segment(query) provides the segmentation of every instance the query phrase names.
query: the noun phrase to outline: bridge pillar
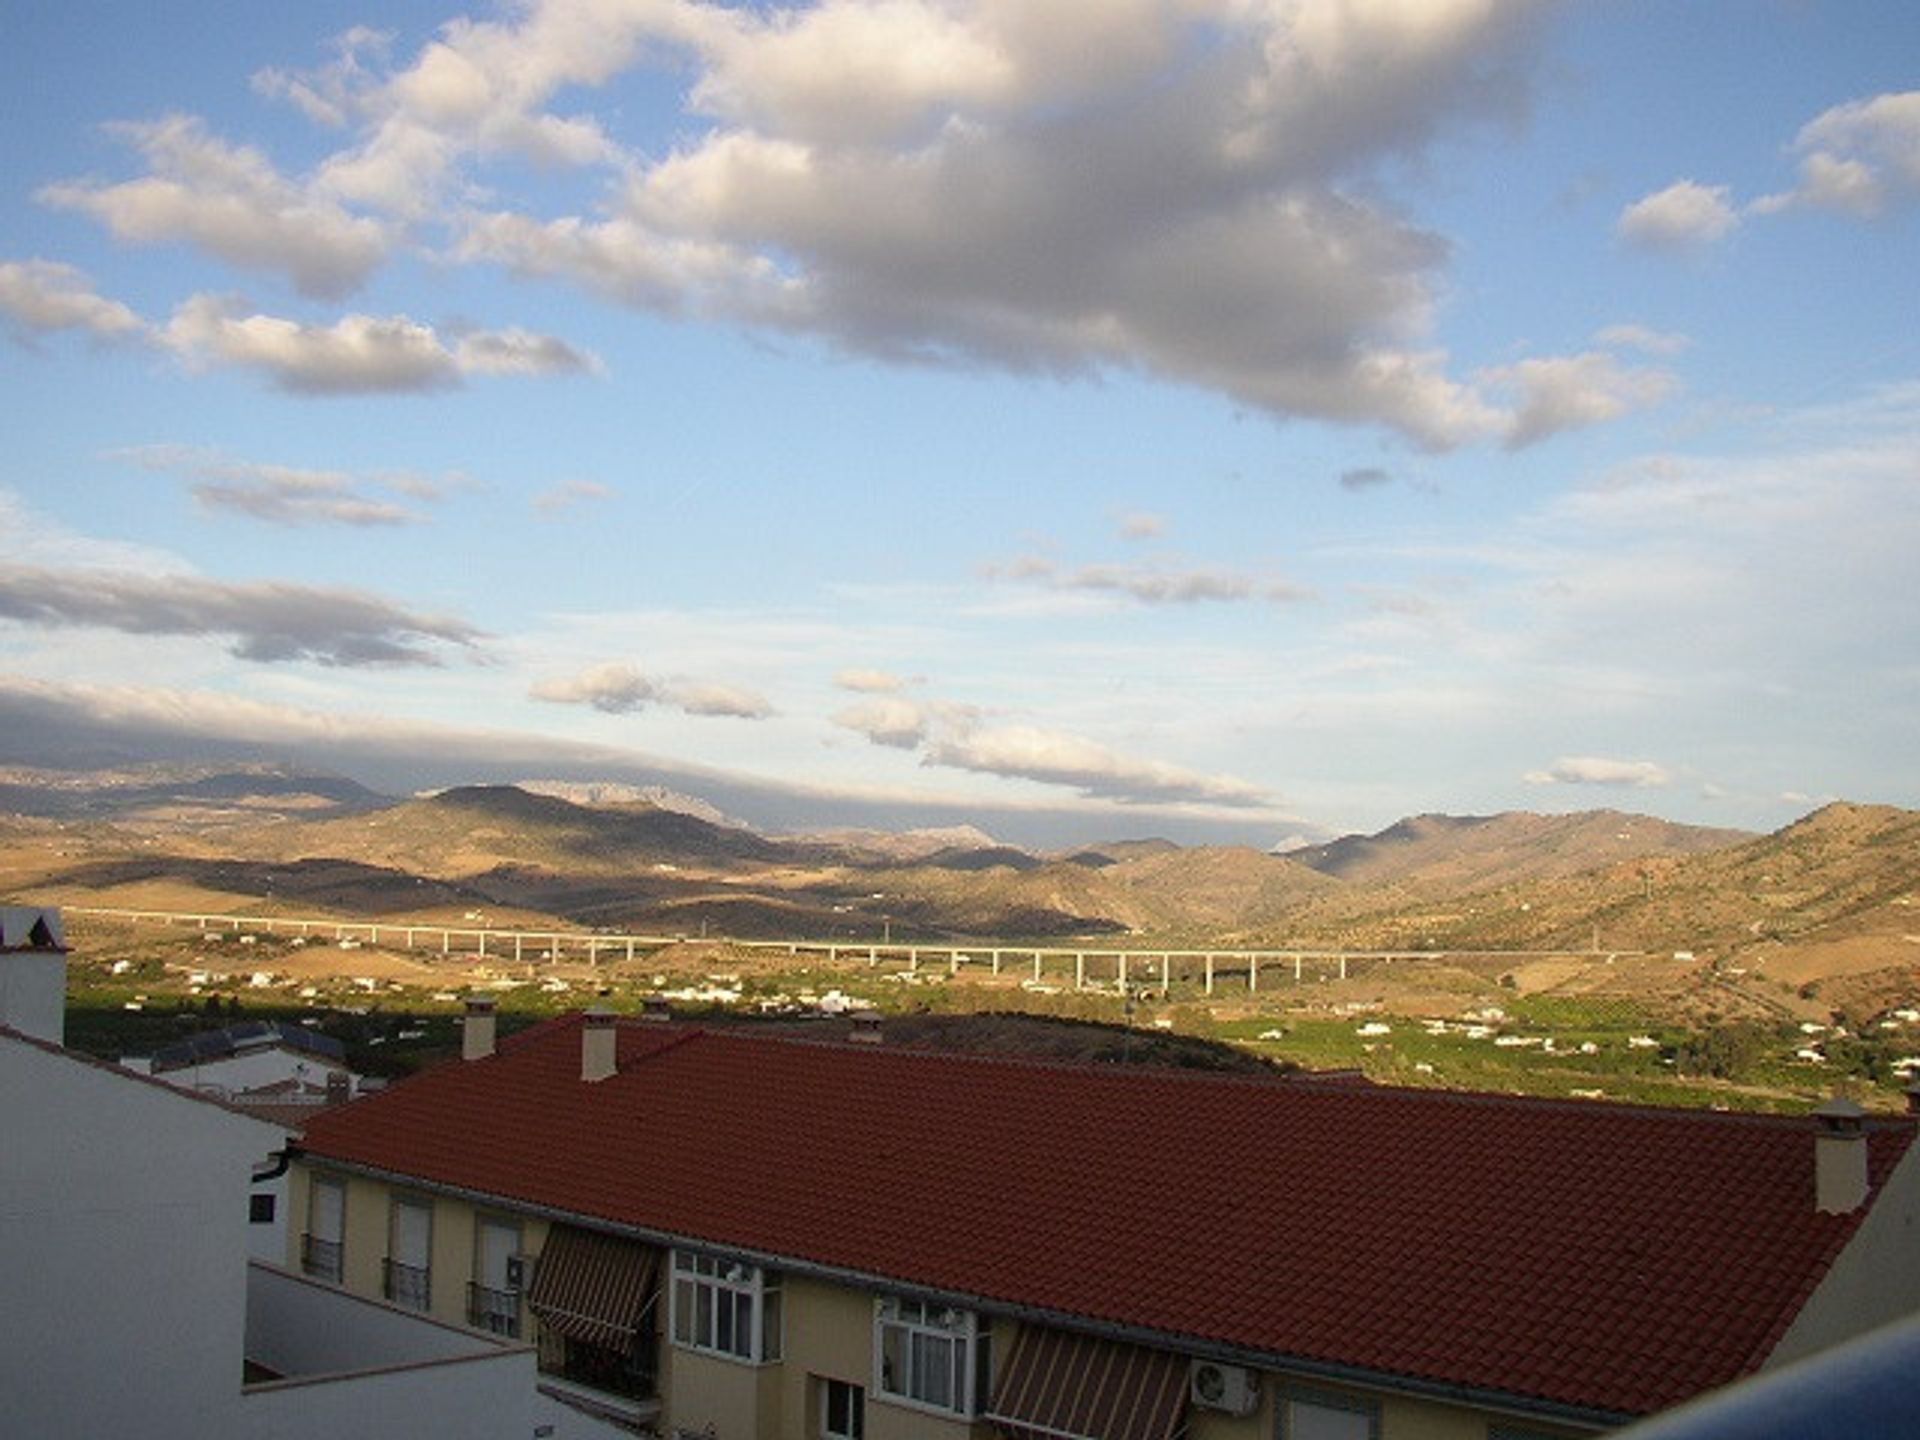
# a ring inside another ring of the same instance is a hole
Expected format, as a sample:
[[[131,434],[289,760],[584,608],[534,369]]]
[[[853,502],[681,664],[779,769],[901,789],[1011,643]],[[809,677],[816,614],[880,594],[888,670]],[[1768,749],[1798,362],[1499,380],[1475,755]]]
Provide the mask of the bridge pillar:
[[[1085,986],[1085,959],[1084,952],[1075,952],[1075,964],[1076,968],[1075,983],[1076,990],[1082,990]]]
[[[1204,965],[1204,995],[1211,996],[1214,992],[1214,956],[1210,953],[1205,956]]]

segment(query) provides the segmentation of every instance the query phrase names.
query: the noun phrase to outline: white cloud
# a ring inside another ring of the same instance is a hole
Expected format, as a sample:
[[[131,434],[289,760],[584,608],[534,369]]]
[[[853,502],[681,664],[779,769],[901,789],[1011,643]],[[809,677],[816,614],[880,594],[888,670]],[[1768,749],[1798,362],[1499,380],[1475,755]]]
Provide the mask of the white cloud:
[[[1594,335],[1595,342],[1611,349],[1629,349],[1662,356],[1682,353],[1693,346],[1691,337],[1675,332],[1662,332],[1636,323],[1622,323],[1603,328]]]
[[[1729,186],[1707,186],[1685,178],[1626,207],[1616,222],[1616,232],[1626,242],[1652,250],[1681,251],[1699,248],[1721,239],[1739,224],[1739,214],[1731,200]]]
[[[1043,557],[1027,555],[1005,564],[986,567],[990,577],[1044,585],[1057,591],[1119,594],[1147,605],[1190,604],[1207,601],[1230,602],[1260,599],[1284,603],[1308,598],[1312,592],[1279,576],[1257,576],[1223,568],[1164,569],[1156,567],[1112,565],[1087,565],[1064,571]]]
[[[926,707],[901,697],[885,697],[864,702],[844,709],[833,717],[835,724],[865,735],[873,743],[894,748],[915,749],[926,740],[933,718]]]
[[[96,570],[51,570],[18,566],[0,573],[0,618],[41,627],[97,627],[138,635],[216,635],[232,637],[232,653],[244,659],[271,662],[305,660],[327,666],[433,666],[441,663],[436,645],[476,648],[482,633],[459,619],[415,612],[367,592],[276,583],[228,583],[187,575],[145,575]]]
[[[113,126],[139,148],[150,166],[148,176],[118,184],[72,181],[43,187],[37,198],[56,207],[79,210],[98,218],[118,239],[139,243],[186,242],[239,267],[282,274],[304,295],[336,300],[358,288],[385,256],[388,240],[380,223],[352,214],[279,175],[265,157],[251,148],[230,146],[210,134],[197,118],[173,114],[155,122]]]
[[[923,763],[1069,787],[1088,797],[1099,797],[1131,803],[1181,801],[1236,807],[1266,807],[1276,803],[1272,795],[1260,787],[1231,776],[1207,775],[1161,762],[1128,757],[1086,737],[1030,726],[1008,726],[994,729],[973,729],[936,738],[926,746]]]
[[[857,667],[843,669],[835,675],[834,682],[839,688],[862,693],[886,694],[896,692],[905,688],[908,682],[903,677],[888,671]]]
[[[528,691],[533,698],[559,704],[585,704],[609,714],[627,714],[641,709],[659,697],[657,687],[635,666],[622,662],[606,662],[589,667],[573,676],[538,681]]]
[[[72,265],[35,259],[0,263],[0,310],[20,329],[37,333],[76,328],[104,339],[121,339],[138,335],[144,328],[142,320],[124,305],[95,294],[86,275]]]
[[[1672,783],[1674,776],[1670,770],[1652,761],[1588,757],[1561,757],[1546,769],[1528,772],[1523,778],[1526,783],[1535,785],[1568,784],[1640,788],[1664,787]]]
[[[576,480],[569,480],[551,487],[534,496],[531,503],[536,511],[543,515],[554,516],[582,504],[613,498],[617,492],[611,487],[599,482]]]
[[[693,716],[764,719],[774,715],[773,706],[762,694],[744,687],[708,681],[677,679],[655,681],[627,662],[606,662],[590,666],[574,675],[536,682],[529,690],[530,697],[551,703],[585,705],[609,714],[631,714],[658,703]]]
[[[148,445],[109,452],[109,458],[122,459],[149,469],[187,476],[194,499],[205,508],[230,512],[274,524],[297,527],[315,524],[341,524],[356,528],[416,524],[422,517],[412,510],[366,493],[366,483],[349,473],[232,459],[215,452],[182,446]],[[409,489],[414,477],[386,477],[388,485],[405,493],[421,494],[417,487]]]
[[[1118,529],[1122,539],[1141,540],[1162,537],[1167,531],[1167,519],[1162,515],[1150,512],[1132,511],[1124,514],[1119,518]]]
[[[1518,399],[1505,437],[1509,449],[1526,446],[1560,432],[1604,422],[1657,403],[1673,391],[1674,379],[1664,371],[1624,368],[1613,355],[1598,350],[1571,356],[1531,359],[1483,372],[1483,379],[1492,386],[1512,391]]]
[[[238,303],[202,294],[183,302],[161,334],[162,342],[190,367],[231,366],[261,371],[279,388],[304,395],[424,391],[458,385],[466,374],[573,374],[598,367],[596,359],[561,342],[519,331],[468,333],[450,349],[432,329],[403,315],[384,317],[350,313],[328,327],[260,313],[246,313]]]
[[[1920,91],[1883,94],[1830,108],[1803,127],[1793,145],[1801,157],[1799,184],[1793,191],[1765,197],[1754,203],[1754,208],[1766,214],[1799,205],[1863,217],[1877,216],[1894,203],[1920,198]]]

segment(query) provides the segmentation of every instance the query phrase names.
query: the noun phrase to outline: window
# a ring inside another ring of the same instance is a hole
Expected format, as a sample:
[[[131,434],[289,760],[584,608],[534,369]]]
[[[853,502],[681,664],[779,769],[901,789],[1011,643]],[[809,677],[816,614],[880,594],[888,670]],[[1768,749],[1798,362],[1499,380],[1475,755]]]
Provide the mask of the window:
[[[1328,1393],[1295,1391],[1281,1397],[1279,1440],[1378,1440],[1380,1413],[1377,1401]]]
[[[820,1434],[823,1440],[863,1440],[864,1422],[864,1387],[843,1380],[821,1379],[820,1384]]]
[[[276,1195],[269,1193],[253,1193],[249,1195],[249,1224],[271,1224],[276,1218]]]
[[[972,1312],[889,1296],[876,1302],[876,1385],[881,1394],[939,1411],[971,1418],[981,1410],[988,1381],[988,1333],[986,1325]]]
[[[401,1306],[424,1311],[430,1307],[431,1201],[396,1196],[391,1206],[389,1252],[385,1267],[384,1290],[387,1299]]]
[[[469,1283],[468,1324],[512,1339],[519,1336],[521,1299],[516,1273],[520,1259],[521,1229],[517,1222],[482,1217],[477,1228],[473,1281]]]
[[[342,1281],[345,1185],[340,1179],[316,1175],[311,1180],[307,1231],[302,1235],[302,1269],[306,1274],[336,1283]]]
[[[739,1261],[676,1250],[673,1257],[672,1330],[675,1343],[689,1349],[760,1363],[777,1361],[781,1355],[781,1294],[779,1274]]]

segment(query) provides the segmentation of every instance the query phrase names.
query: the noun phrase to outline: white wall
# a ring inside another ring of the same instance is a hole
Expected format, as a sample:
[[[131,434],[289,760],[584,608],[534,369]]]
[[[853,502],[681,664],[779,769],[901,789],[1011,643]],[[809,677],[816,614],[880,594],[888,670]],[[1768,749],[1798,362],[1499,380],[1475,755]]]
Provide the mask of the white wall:
[[[138,1434],[146,1440],[238,1434],[246,1275],[246,1197],[250,1172],[282,1141],[280,1129],[63,1053],[0,1036],[0,1100],[5,1117],[0,1153],[0,1396],[5,1396],[4,1427],[9,1434],[63,1436]]]
[[[65,983],[66,976],[65,955],[56,951],[0,951],[0,1024],[40,1039],[61,1043],[64,1035]]]

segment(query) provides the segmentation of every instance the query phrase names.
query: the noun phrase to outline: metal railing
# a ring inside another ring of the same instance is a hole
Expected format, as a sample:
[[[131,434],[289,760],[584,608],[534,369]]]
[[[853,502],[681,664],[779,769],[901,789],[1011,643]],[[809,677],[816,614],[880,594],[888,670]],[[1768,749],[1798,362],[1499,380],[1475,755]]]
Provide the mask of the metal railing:
[[[545,1374],[579,1383],[604,1392],[641,1400],[654,1398],[657,1388],[657,1376],[651,1335],[641,1334],[627,1352],[574,1340],[541,1327],[538,1344],[538,1369]]]
[[[427,1267],[411,1265],[388,1258],[383,1263],[383,1292],[386,1299],[398,1305],[415,1310],[425,1311],[430,1308],[430,1275]]]
[[[469,1325],[508,1338],[517,1338],[520,1333],[520,1294],[517,1290],[492,1288],[476,1282],[469,1282],[467,1288],[467,1315]]]
[[[341,1283],[343,1270],[343,1253],[341,1241],[324,1239],[304,1232],[301,1239],[301,1264],[304,1274],[335,1283]]]

